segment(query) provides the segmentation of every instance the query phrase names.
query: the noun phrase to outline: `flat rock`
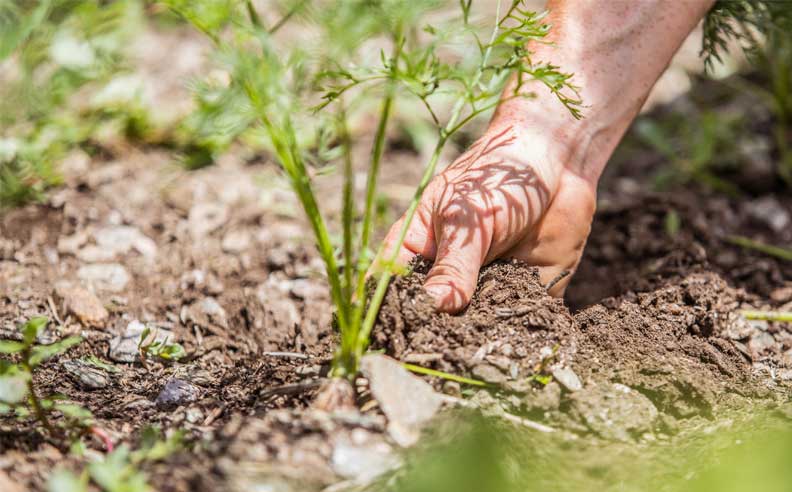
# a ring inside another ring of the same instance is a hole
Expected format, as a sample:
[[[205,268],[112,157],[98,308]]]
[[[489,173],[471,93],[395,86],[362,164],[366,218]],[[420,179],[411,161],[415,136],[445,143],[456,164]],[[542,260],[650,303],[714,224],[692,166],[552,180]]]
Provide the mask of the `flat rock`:
[[[477,364],[471,371],[474,377],[483,381],[492,384],[501,385],[507,382],[507,376],[496,367],[489,364]]]
[[[644,395],[624,385],[616,383],[606,383],[595,385],[589,385],[586,390],[573,393],[570,397],[573,413],[590,429],[597,434],[606,439],[621,441],[630,441],[644,433],[652,430],[658,416],[658,411],[652,402]]]
[[[207,327],[215,325],[224,328],[228,328],[227,314],[223,307],[218,302],[214,297],[206,297],[188,306],[183,307],[182,316],[182,321],[186,323],[190,322],[203,327]]]
[[[198,203],[192,206],[188,215],[188,227],[190,235],[193,239],[200,239],[219,228],[227,221],[228,215],[228,208],[224,204],[204,202],[206,203]]]
[[[773,335],[765,331],[756,331],[748,343],[748,348],[751,354],[754,359],[759,358],[764,351],[774,346],[776,342]]]
[[[249,249],[252,243],[251,234],[245,230],[232,230],[225,234],[222,240],[221,245],[222,250],[227,253],[237,254]]]
[[[84,288],[77,286],[64,284],[56,286],[56,295],[62,299],[64,310],[68,313],[74,315],[84,326],[103,327],[108,319],[109,314],[102,303],[95,294]]]
[[[155,401],[156,406],[160,408],[170,408],[187,404],[197,401],[201,393],[201,389],[197,386],[185,380],[176,378],[169,379],[158,395]]]
[[[79,359],[65,360],[61,364],[66,374],[73,380],[76,385],[85,390],[94,390],[106,388],[110,381],[109,376],[105,371],[89,363]]]
[[[77,272],[77,277],[82,281],[92,286],[97,290],[112,292],[122,292],[130,281],[130,276],[126,269],[121,265],[116,263],[108,263],[106,264],[95,264],[85,265],[79,268]]]
[[[361,429],[357,429],[351,433],[351,439],[340,439],[334,447],[331,459],[331,465],[334,472],[342,478],[359,483],[368,483],[384,473],[398,466],[400,461],[391,447],[379,436]]]
[[[146,236],[136,227],[119,225],[100,229],[94,232],[94,239],[98,247],[104,250],[111,251],[114,255],[125,254],[134,249],[143,256],[150,258],[156,256],[157,250],[156,243],[150,238]]]
[[[552,369],[551,373],[553,377],[562,387],[571,392],[580,391],[583,387],[582,383],[577,374],[569,367],[557,367]]]
[[[745,205],[749,215],[755,219],[763,222],[776,232],[780,232],[786,229],[792,222],[792,216],[789,210],[785,207],[773,196],[764,196],[760,198],[752,201],[748,201]]]
[[[388,420],[388,433],[401,446],[409,446],[415,443],[419,436],[421,427],[437,413],[443,402],[443,397],[434,391],[430,385],[404,368],[399,362],[382,355],[365,355],[361,361],[361,371],[368,378],[371,391]]]
[[[109,358],[115,361],[131,363],[137,361],[139,357],[138,346],[142,334],[146,325],[135,319],[127,325],[123,333],[110,340]],[[157,341],[161,342],[170,341],[174,341],[171,331],[158,328],[152,330],[152,334],[149,337],[149,341]]]

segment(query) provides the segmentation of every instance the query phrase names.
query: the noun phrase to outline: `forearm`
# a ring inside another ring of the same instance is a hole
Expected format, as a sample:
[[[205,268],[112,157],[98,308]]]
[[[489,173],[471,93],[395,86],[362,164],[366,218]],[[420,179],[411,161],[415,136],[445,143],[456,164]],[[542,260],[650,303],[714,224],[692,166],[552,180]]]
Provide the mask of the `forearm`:
[[[551,158],[560,159],[565,166],[595,185],[613,150],[638,112],[653,86],[687,36],[712,5],[715,0],[550,0],[547,22],[552,25],[548,39],[552,44],[533,43],[529,48],[533,53],[531,59],[534,63],[549,62],[574,75],[573,83],[580,87],[580,95],[585,106],[582,120],[576,120],[552,94],[537,82],[526,83],[520,91],[535,93],[534,98],[508,98],[501,103],[491,123],[493,129],[511,126],[529,135],[541,132],[551,138],[544,143]],[[513,85],[504,94],[514,93]]]

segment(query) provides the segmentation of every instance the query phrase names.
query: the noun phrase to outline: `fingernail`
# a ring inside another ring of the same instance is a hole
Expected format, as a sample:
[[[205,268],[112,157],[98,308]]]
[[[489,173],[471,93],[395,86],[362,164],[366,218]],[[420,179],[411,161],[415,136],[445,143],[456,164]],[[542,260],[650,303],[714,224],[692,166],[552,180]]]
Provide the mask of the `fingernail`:
[[[424,290],[434,299],[435,308],[442,311],[453,311],[457,309],[453,306],[452,289],[449,285],[443,284],[432,284],[424,286]]]

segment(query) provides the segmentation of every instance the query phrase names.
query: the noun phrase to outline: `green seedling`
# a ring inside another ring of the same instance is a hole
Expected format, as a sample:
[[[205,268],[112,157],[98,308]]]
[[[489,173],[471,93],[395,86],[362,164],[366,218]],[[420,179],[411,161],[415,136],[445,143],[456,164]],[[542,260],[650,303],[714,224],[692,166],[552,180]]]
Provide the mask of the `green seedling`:
[[[82,425],[90,416],[74,405],[60,403],[55,397],[41,398],[34,384],[34,373],[41,363],[54,356],[61,354],[81,342],[82,338],[73,336],[49,345],[36,344],[37,337],[46,329],[48,322],[47,317],[35,317],[18,327],[22,340],[0,340],[0,354],[15,355],[18,361],[15,363],[6,358],[0,358],[0,409],[7,413],[13,410],[20,417],[27,416],[30,410],[45,430],[54,435],[55,430],[50,421],[49,415],[53,410],[61,413],[64,417],[61,422],[67,429]]]
[[[147,367],[147,359],[152,357],[167,362],[176,362],[185,356],[186,352],[180,344],[176,343],[170,343],[168,338],[162,341],[158,341],[156,332],[152,331],[150,327],[146,326],[140,336],[138,347],[141,363],[145,367]]]
[[[729,236],[725,238],[726,242],[730,243],[743,248],[760,252],[767,255],[772,256],[785,261],[792,261],[792,249],[780,246],[770,245],[742,236]]]
[[[792,323],[792,312],[786,311],[769,311],[747,310],[742,310],[741,315],[748,320],[758,320],[782,322]]]
[[[436,377],[447,380],[461,383],[473,386],[483,387],[488,386],[486,382],[474,379],[448,373],[407,363],[403,363],[402,365],[411,372]]]
[[[681,226],[681,219],[677,211],[671,208],[667,213],[664,220],[664,228],[666,233],[669,237],[673,238],[677,236],[680,230]]]
[[[407,103],[423,107],[433,134],[432,150],[423,175],[412,196],[399,238],[403,240],[422,194],[438,165],[444,149],[468,123],[491,112],[499,101],[507,79],[516,74],[515,91],[505,97],[531,97],[521,90],[528,81],[555,95],[575,117],[580,117],[581,103],[570,75],[552,65],[533,58],[526,45],[529,41],[542,42],[550,27],[543,22],[543,15],[526,10],[520,0],[500,2],[487,34],[481,36],[481,24],[472,13],[471,2],[338,0],[320,3],[298,2],[299,8],[287,10],[282,19],[300,23],[302,40],[282,39],[275,33],[284,22],[266,27],[250,3],[209,0],[168,0],[163,2],[211,39],[228,80],[210,87],[215,94],[211,101],[228,101],[220,107],[225,130],[251,125],[244,142],[269,151],[283,168],[308,218],[321,257],[324,262],[340,340],[333,367],[333,375],[352,378],[357,374],[359,360],[365,351],[389,282],[397,268],[395,251],[380,251],[372,291],[367,289],[367,275],[377,254],[371,249],[377,212],[378,182],[388,130],[398,108]],[[379,109],[369,156],[363,203],[358,205],[354,197],[355,182],[352,125],[375,101]],[[337,168],[344,178],[341,188],[340,244],[334,243],[313,186],[313,179],[329,168]],[[458,14],[432,24],[426,23],[438,9],[451,4],[460,9]],[[371,45],[386,46],[375,60],[371,55]]]
[[[529,382],[535,383],[541,386],[545,386],[553,380],[552,375],[548,373],[549,366],[555,362],[558,351],[561,348],[559,344],[554,345],[549,354],[544,355],[541,360],[537,363],[533,369],[533,373],[527,378]]]
[[[183,431],[174,432],[171,436],[164,438],[156,427],[148,427],[143,430],[139,447],[133,451],[127,444],[120,446],[100,460],[89,464],[81,473],[77,474],[65,469],[59,469],[50,478],[47,486],[48,492],[87,492],[94,489],[93,485],[103,492],[149,492],[154,489],[149,485],[147,475],[139,469],[144,465],[162,460],[183,448]]]

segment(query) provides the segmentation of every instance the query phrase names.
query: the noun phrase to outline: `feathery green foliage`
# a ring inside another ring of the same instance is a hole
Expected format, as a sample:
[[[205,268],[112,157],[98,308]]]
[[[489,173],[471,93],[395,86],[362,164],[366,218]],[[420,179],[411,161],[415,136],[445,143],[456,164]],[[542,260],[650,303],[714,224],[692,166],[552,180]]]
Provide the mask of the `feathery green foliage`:
[[[792,146],[788,133],[792,125],[792,5],[788,1],[766,0],[719,0],[704,19],[702,53],[705,57],[705,65],[708,70],[712,69],[714,62],[721,62],[721,53],[726,52],[729,39],[736,39],[759,71],[767,80],[767,85],[747,82],[754,92],[760,95],[775,116],[773,135],[780,159],[778,171],[780,176],[788,185],[792,186]]]
[[[67,110],[70,100],[80,89],[92,84],[106,84],[123,66],[123,50],[142,18],[142,3],[137,0],[120,0],[106,5],[88,0],[50,0],[36,1],[0,0],[0,136],[0,207],[19,205],[40,198],[45,189],[60,182],[56,166],[69,150],[89,140],[95,132],[98,123],[109,116],[127,119],[130,129],[140,125],[140,115],[125,114],[117,108],[110,111],[99,110],[90,116]]]
[[[278,27],[280,33],[292,27],[280,21],[268,28],[249,3],[209,0],[190,1],[170,0],[164,2],[216,43],[217,58],[231,78],[227,85],[198,85],[200,98],[211,88],[216,106],[205,105],[203,115],[210,129],[225,121],[236,121],[239,125],[226,125],[228,136],[250,124],[261,146],[270,150],[282,167],[308,216],[326,271],[341,341],[335,362],[335,374],[350,377],[357,373],[357,363],[368,345],[369,337],[394,267],[394,257],[385,258],[374,294],[366,301],[366,275],[375,253],[370,250],[378,178],[389,124],[398,105],[407,99],[421,102],[435,129],[435,147],[410,205],[401,234],[402,240],[422,193],[436,169],[443,148],[463,126],[496,107],[507,79],[516,72],[520,84],[536,79],[560,99],[573,115],[579,118],[581,104],[570,76],[552,65],[533,59],[525,43],[543,40],[550,27],[542,22],[543,15],[524,10],[521,0],[507,2],[503,11],[493,12],[488,36],[482,39],[480,21],[473,19],[470,2],[460,2],[460,14],[428,25],[426,21],[446,3],[435,0],[356,0],[291,3],[281,15],[300,27],[283,36],[271,33]],[[379,99],[379,115],[369,161],[364,203],[359,208],[353,199],[354,177],[349,126],[370,99]],[[341,246],[334,244],[313,190],[312,175],[338,161],[344,176]],[[383,47],[375,58],[373,46]],[[522,97],[517,91],[505,97]]]

